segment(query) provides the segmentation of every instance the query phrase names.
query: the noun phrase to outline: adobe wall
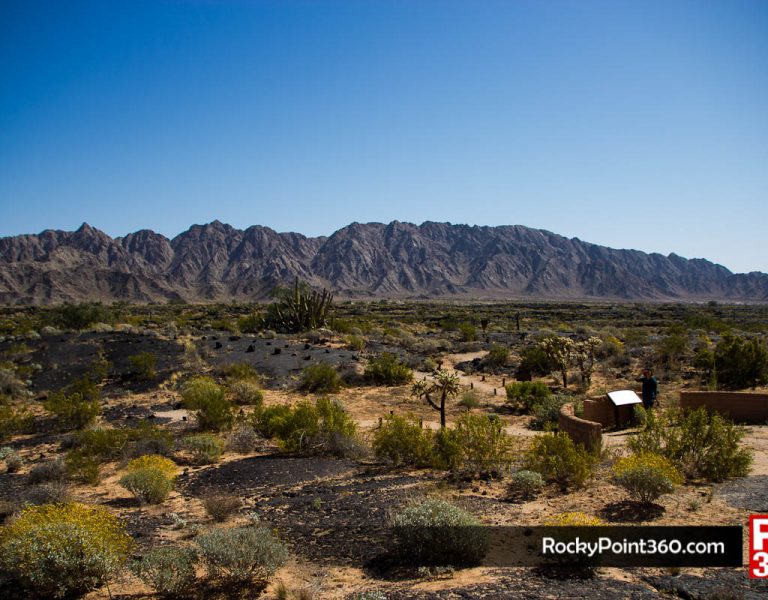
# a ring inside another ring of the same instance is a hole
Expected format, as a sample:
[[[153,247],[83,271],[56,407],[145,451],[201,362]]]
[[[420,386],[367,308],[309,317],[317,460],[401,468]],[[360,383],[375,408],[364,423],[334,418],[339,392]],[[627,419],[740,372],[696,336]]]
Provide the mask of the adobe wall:
[[[768,393],[734,392],[685,391],[680,391],[680,408],[692,408],[705,407],[708,411],[718,413],[728,417],[737,422],[755,424],[765,424],[768,420]]]
[[[602,443],[602,426],[598,423],[575,416],[573,404],[564,404],[559,413],[558,424],[559,430],[568,434],[575,442],[580,443],[590,450],[599,451]]]
[[[607,396],[601,396],[583,400],[583,417],[584,419],[598,423],[603,427],[612,427],[616,426],[616,417],[617,413],[621,425],[626,425],[632,421],[634,412],[633,405],[628,405],[616,407]]]

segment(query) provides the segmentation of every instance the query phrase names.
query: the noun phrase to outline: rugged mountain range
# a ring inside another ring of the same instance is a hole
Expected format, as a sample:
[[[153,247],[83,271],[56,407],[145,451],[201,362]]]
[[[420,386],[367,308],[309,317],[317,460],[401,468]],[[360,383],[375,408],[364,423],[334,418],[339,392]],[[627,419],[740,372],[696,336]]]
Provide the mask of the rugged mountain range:
[[[737,274],[706,260],[613,249],[522,226],[485,227],[426,222],[418,226],[404,222],[352,224],[327,237],[309,238],[296,233],[279,233],[259,225],[240,230],[216,221],[205,225],[196,225],[172,239],[145,229],[114,239],[85,223],[75,232],[47,230],[39,234],[0,238],[0,304],[44,304],[85,300],[150,302],[177,299],[192,301],[219,301],[264,299],[277,283],[289,283],[297,276],[315,286],[326,286],[344,297],[436,297],[652,300],[697,300],[768,301],[768,275],[763,273]]]

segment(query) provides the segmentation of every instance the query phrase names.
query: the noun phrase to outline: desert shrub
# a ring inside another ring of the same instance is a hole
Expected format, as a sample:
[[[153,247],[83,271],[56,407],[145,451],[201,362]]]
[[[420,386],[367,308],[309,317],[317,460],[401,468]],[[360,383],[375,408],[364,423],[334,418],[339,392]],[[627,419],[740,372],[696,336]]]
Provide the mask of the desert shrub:
[[[260,330],[264,323],[263,316],[259,314],[253,314],[241,317],[237,321],[237,329],[244,333],[256,333]]]
[[[97,485],[100,481],[100,459],[96,456],[90,455],[79,449],[74,449],[67,452],[65,459],[66,468],[68,477],[76,481],[92,485]]]
[[[256,370],[249,363],[229,363],[218,370],[219,373],[228,380],[235,381],[242,381],[247,380],[257,382],[260,378]]]
[[[533,406],[533,418],[531,421],[530,428],[539,430],[552,431],[557,429],[560,411],[563,406],[572,401],[571,397],[563,395],[553,395],[542,399]]]
[[[194,549],[181,547],[161,547],[151,549],[146,553],[142,555],[140,560],[134,561],[130,566],[131,571],[147,585],[163,596],[172,597],[188,597],[196,581],[196,566],[197,554]]]
[[[143,380],[149,380],[154,379],[157,375],[156,369],[157,367],[157,356],[151,352],[142,352],[135,355],[129,356],[128,360],[133,369],[133,376],[138,379]]]
[[[441,500],[429,500],[407,507],[395,514],[393,520],[396,542],[396,554],[409,565],[462,566],[470,566],[479,564],[485,556],[489,548],[489,537],[478,519],[461,508]]]
[[[66,480],[67,475],[66,462],[61,458],[57,458],[34,466],[30,471],[29,476],[29,481],[32,485],[51,482],[61,482]]]
[[[505,387],[507,398],[509,401],[520,406],[526,410],[531,411],[535,405],[540,403],[541,401],[550,396],[551,393],[548,386],[542,382],[520,381],[522,382],[512,382]]]
[[[278,431],[282,431],[285,421],[290,418],[293,409],[287,405],[278,404],[276,405],[268,406],[253,415],[253,421],[254,429],[260,434],[266,438],[272,438],[276,436]]]
[[[161,472],[160,470],[152,468],[146,468],[130,472],[125,475],[119,480],[119,484],[133,494],[140,502],[150,504],[160,504],[165,500],[173,488],[174,480]]]
[[[145,455],[132,460],[127,464],[126,469],[129,472],[133,472],[146,469],[156,469],[168,477],[175,478],[178,470],[177,465],[171,460],[165,457],[157,455]]]
[[[242,506],[242,501],[240,497],[234,494],[222,491],[215,492],[211,491],[206,493],[202,497],[202,502],[207,514],[213,518],[216,522],[223,522],[227,520],[239,510]]]
[[[537,345],[533,345],[523,349],[521,352],[521,361],[516,372],[516,378],[520,380],[529,380],[535,376],[545,376],[552,372],[557,367],[542,348]]]
[[[127,458],[133,458],[151,454],[165,455],[169,454],[172,450],[174,439],[173,432],[142,422],[137,428],[127,429],[128,440],[122,454]]]
[[[233,420],[232,404],[225,398],[224,389],[208,377],[197,377],[190,380],[182,387],[182,398],[185,408],[196,411],[196,416],[199,427],[203,430],[222,430],[230,426]]]
[[[335,393],[341,389],[342,381],[340,375],[333,366],[322,361],[321,363],[310,365],[303,369],[302,376],[299,386],[299,389],[306,392],[319,393]]]
[[[581,445],[576,443],[565,433],[539,435],[535,437],[531,446],[525,455],[524,468],[541,474],[546,481],[556,483],[564,490],[573,487],[579,487],[591,476],[596,463],[596,457]]]
[[[4,406],[0,405],[0,441],[3,441],[11,437],[12,435],[26,431],[31,428],[33,421],[33,416],[25,411],[16,409],[11,406]]]
[[[690,346],[687,334],[684,332],[679,332],[674,330],[657,342],[656,350],[658,359],[661,364],[667,367],[676,367],[679,363],[681,358],[690,351]]]
[[[544,480],[540,473],[527,470],[520,470],[511,475],[508,490],[510,496],[524,500],[534,499],[544,487]]]
[[[462,394],[461,399],[456,403],[460,406],[469,410],[476,408],[480,405],[480,398],[478,394],[473,389]]]
[[[128,441],[129,437],[128,429],[106,428],[95,428],[78,432],[71,441],[72,445],[86,454],[97,457],[103,460],[111,460],[116,459],[121,456]]]
[[[218,436],[208,433],[201,433],[185,437],[181,442],[181,446],[192,454],[192,458],[195,463],[203,465],[215,463],[219,461],[224,451],[224,443]]]
[[[583,527],[598,526],[602,524],[600,519],[582,512],[567,512],[559,513],[547,519],[544,523],[545,526],[554,527]]]
[[[269,529],[262,527],[245,527],[228,529],[216,529],[197,537],[196,541],[199,547],[201,557],[205,563],[211,577],[229,584],[240,585],[248,583],[254,579],[268,581],[277,569],[284,565],[288,557],[288,552],[286,548]]]
[[[18,471],[23,464],[23,458],[12,448],[8,446],[0,448],[0,461],[5,462],[6,469],[8,473],[13,473]]]
[[[461,451],[460,469],[476,473],[500,473],[510,464],[512,457],[512,438],[505,432],[503,422],[497,417],[484,414],[477,414],[465,413],[458,418],[452,432]]]
[[[460,334],[462,341],[467,342],[471,342],[476,340],[477,336],[477,331],[475,326],[468,322],[464,322],[458,325],[458,330]]]
[[[682,474],[689,480],[702,479],[719,482],[727,478],[745,476],[749,471],[752,460],[751,448],[740,445],[744,435],[744,430],[718,414],[710,414],[703,408],[695,410],[684,410],[648,411],[646,426],[640,433],[629,441],[628,445],[635,454],[649,453],[661,455],[674,463]]]
[[[50,309],[47,316],[47,323],[55,327],[66,329],[75,329],[79,330],[87,328],[90,325],[97,323],[114,323],[115,317],[109,308],[99,303],[83,303],[81,304],[65,304]]]
[[[728,389],[742,389],[768,383],[768,348],[764,342],[757,338],[745,338],[726,333],[718,343],[715,350],[715,369],[718,385]]]
[[[3,363],[7,364],[9,368],[0,368],[0,395],[11,397],[11,398],[20,396],[24,392],[25,386],[23,382],[19,378],[13,368],[13,363]]]
[[[141,503],[158,504],[164,501],[174,486],[177,469],[176,465],[170,459],[157,455],[147,455],[131,460],[126,467],[127,473],[119,481],[120,485],[135,495]]]
[[[655,454],[645,453],[619,459],[613,467],[613,474],[615,483],[626,490],[632,499],[645,503],[655,502],[661,495],[673,492],[674,485],[682,482],[682,478],[673,463],[662,456]]]
[[[103,585],[122,565],[129,555],[132,543],[120,522],[104,508],[73,504],[52,504],[27,507],[0,532],[0,567],[29,597],[46,598],[77,597]]]
[[[485,359],[485,363],[492,368],[499,368],[505,365],[509,359],[510,352],[508,347],[494,343],[490,348],[488,354]]]
[[[396,465],[405,464],[424,467],[432,464],[434,458],[433,451],[433,435],[431,431],[422,427],[418,418],[414,414],[406,415],[390,415],[384,418],[381,426],[374,432],[373,449],[375,456],[388,461]]]
[[[371,359],[365,369],[365,378],[378,385],[401,385],[410,382],[413,378],[413,371],[393,353],[382,353],[379,357]]]
[[[633,407],[633,414],[632,419],[634,424],[638,426],[645,426],[647,419],[647,412],[644,407],[640,404],[635,404]]]
[[[346,344],[348,349],[359,352],[365,349],[366,345],[366,340],[363,336],[357,335],[351,335],[346,338]]]
[[[258,410],[263,404],[263,394],[258,385],[252,380],[238,380],[231,384],[229,388],[232,394],[234,402],[239,405],[253,406]]]
[[[84,389],[80,391],[62,391],[52,394],[44,403],[44,408],[56,416],[59,427],[64,430],[81,429],[93,422],[100,412],[100,406],[98,396],[98,389],[93,386],[93,391]],[[87,385],[77,387],[88,387]]]
[[[277,440],[282,450],[288,452],[300,452],[314,454],[327,454],[340,455],[355,454],[360,448],[356,441],[357,426],[340,402],[320,397],[314,405],[307,401],[298,402],[293,409],[270,411],[262,417],[268,421],[261,430],[270,432]]]
[[[247,454],[253,451],[258,445],[260,438],[253,426],[247,423],[240,423],[233,428],[227,439],[227,445],[229,449],[240,454]]]
[[[60,504],[70,502],[72,498],[70,488],[65,482],[59,481],[54,481],[32,486],[25,491],[24,500],[26,504],[40,505],[47,504]]]

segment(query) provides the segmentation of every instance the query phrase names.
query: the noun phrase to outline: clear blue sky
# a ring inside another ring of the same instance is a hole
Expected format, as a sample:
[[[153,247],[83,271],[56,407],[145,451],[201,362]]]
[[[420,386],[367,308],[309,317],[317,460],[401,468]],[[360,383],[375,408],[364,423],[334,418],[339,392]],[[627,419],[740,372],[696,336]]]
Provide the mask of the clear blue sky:
[[[467,1],[374,0],[326,1],[63,1],[1,0],[0,5],[0,236],[78,227],[84,220],[114,236],[147,227],[173,237],[192,224],[218,219],[241,228],[253,224],[323,236],[353,221],[445,221],[475,224],[523,224],[606,245],[713,259],[735,271],[768,270],[768,1]]]

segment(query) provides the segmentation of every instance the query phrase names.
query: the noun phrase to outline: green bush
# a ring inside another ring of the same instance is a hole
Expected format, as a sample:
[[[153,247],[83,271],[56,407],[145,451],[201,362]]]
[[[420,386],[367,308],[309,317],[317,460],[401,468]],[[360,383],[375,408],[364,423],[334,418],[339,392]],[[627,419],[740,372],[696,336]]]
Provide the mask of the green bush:
[[[235,381],[245,381],[243,380],[258,382],[260,378],[256,370],[249,363],[230,363],[219,369],[219,373],[228,380]]]
[[[100,461],[97,456],[89,455],[79,449],[74,449],[67,452],[65,459],[66,467],[68,476],[72,479],[86,484],[95,485],[100,482]]]
[[[282,450],[286,452],[299,452],[313,454],[330,454],[340,456],[356,455],[361,449],[357,437],[357,426],[339,401],[330,400],[326,398],[320,398],[313,404],[308,401],[301,401],[292,408],[280,405],[265,408],[256,418],[257,430],[267,437],[276,438]]]
[[[507,399],[511,402],[520,406],[527,411],[530,412],[536,404],[549,397],[551,393],[548,387],[545,383],[541,382],[521,381],[523,382],[514,382],[507,385],[506,390]]]
[[[520,380],[529,380],[535,376],[546,376],[558,367],[538,344],[523,349],[521,352],[521,361],[516,372],[516,378]]]
[[[441,500],[428,500],[419,504],[407,507],[398,512],[393,519],[396,543],[395,552],[407,565],[460,566],[472,566],[480,564],[489,550],[489,537],[478,519],[461,508]]]
[[[18,516],[0,531],[0,568],[28,597],[43,598],[69,598],[78,597],[101,586],[120,568],[130,553],[132,541],[118,520],[103,507],[91,507],[80,504],[49,504],[38,506],[29,506],[21,511]]]
[[[100,413],[99,390],[95,383],[87,377],[83,377],[76,380],[64,390],[52,394],[44,403],[44,408],[56,416],[59,427],[64,430],[81,429],[92,423]]]
[[[149,380],[154,379],[157,375],[157,356],[151,352],[141,352],[141,353],[127,357],[133,369],[133,373],[134,377],[140,380]]]
[[[541,400],[533,406],[533,418],[531,421],[530,428],[539,430],[552,431],[557,430],[560,411],[563,406],[573,400],[571,397],[563,395],[552,395]]]
[[[645,453],[625,458],[619,459],[613,467],[614,482],[626,490],[632,499],[645,503],[651,503],[658,499],[661,495],[670,493],[674,490],[674,485],[682,482],[682,478],[672,462],[660,455]]]
[[[11,406],[4,406],[0,405],[0,442],[4,441],[13,435],[19,433],[29,430],[32,426],[33,422],[33,416],[25,411],[16,409]]]
[[[591,476],[596,464],[596,457],[581,445],[576,443],[565,433],[537,435],[525,455],[524,464],[524,469],[539,473],[546,481],[556,483],[564,490],[573,487],[579,487]]]
[[[216,463],[220,460],[224,450],[224,442],[218,437],[209,433],[192,434],[184,438],[181,442],[181,446],[192,454],[193,461],[197,464],[203,465]]]
[[[288,551],[269,529],[262,527],[245,527],[229,529],[216,529],[199,536],[196,541],[199,547],[201,557],[205,563],[211,577],[232,585],[244,585],[255,579],[266,582],[287,561]]]
[[[228,428],[233,420],[233,411],[231,403],[226,399],[223,388],[207,377],[197,377],[188,381],[182,388],[182,398],[185,408],[196,411],[196,415],[199,427],[203,430],[220,430]]]
[[[327,363],[322,362],[317,364],[307,366],[303,371],[299,387],[301,391],[324,394],[327,393],[334,393],[340,390],[342,385],[342,380],[339,374],[333,366]]]
[[[196,580],[196,566],[197,554],[194,549],[181,547],[160,547],[151,549],[138,560],[131,564],[131,571],[147,585],[163,596],[172,597],[189,597]]]
[[[147,468],[128,473],[119,479],[119,484],[136,496],[140,502],[150,504],[160,504],[166,499],[173,487],[173,480],[156,469]]]
[[[725,333],[715,348],[715,369],[718,385],[727,389],[742,389],[768,383],[768,348],[763,341],[757,338],[745,338]]]
[[[375,456],[380,459],[384,459],[396,465],[405,464],[423,467],[430,466],[434,460],[433,435],[431,431],[422,427],[417,416],[409,414],[404,416],[398,415],[390,415],[384,418],[381,427],[374,431],[373,448]]]
[[[471,390],[463,393],[461,398],[457,404],[462,407],[468,410],[479,407],[481,402],[480,397],[474,390]]]
[[[471,342],[476,340],[477,336],[477,331],[475,326],[468,322],[464,322],[458,325],[458,330],[461,336],[461,340],[465,342]]]
[[[492,473],[499,474],[508,467],[512,459],[512,440],[505,430],[503,422],[497,417],[484,414],[477,414],[465,413],[458,418],[452,432],[460,452],[460,464],[454,467],[459,469],[482,474]]]
[[[509,358],[510,351],[508,347],[494,343],[490,348],[485,360],[487,365],[492,368],[499,368],[505,366]]]
[[[232,394],[235,404],[242,405],[252,406],[258,411],[263,404],[263,394],[258,385],[255,381],[249,380],[238,380],[228,386]]]
[[[50,325],[64,329],[75,329],[79,330],[84,329],[95,323],[113,323],[115,319],[114,315],[109,308],[99,303],[84,303],[80,304],[65,304],[52,308],[48,313],[46,321]]]
[[[544,480],[540,473],[527,470],[520,470],[511,475],[508,489],[510,496],[514,498],[519,498],[523,500],[530,500],[535,498],[544,487]]]
[[[673,409],[648,411],[646,426],[638,435],[628,441],[628,445],[635,454],[649,453],[661,455],[674,463],[687,480],[701,479],[719,482],[731,477],[740,477],[748,474],[752,461],[752,451],[749,447],[741,445],[744,435],[744,430],[717,414],[709,414],[703,407],[696,410],[680,410]]]
[[[365,369],[365,375],[366,379],[378,385],[401,385],[410,382],[413,378],[413,371],[405,364],[393,353],[383,353],[379,357],[371,359]]]
[[[153,455],[139,457],[129,462],[127,466],[128,473],[119,480],[119,484],[135,495],[143,503],[158,504],[164,501],[174,486],[177,468],[172,461],[164,457]]]

